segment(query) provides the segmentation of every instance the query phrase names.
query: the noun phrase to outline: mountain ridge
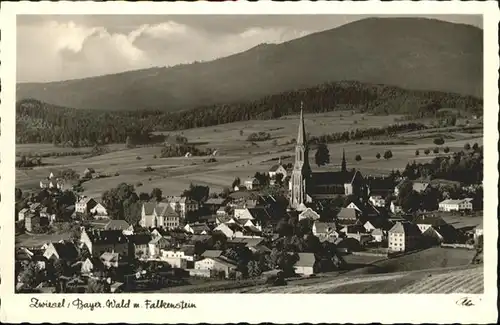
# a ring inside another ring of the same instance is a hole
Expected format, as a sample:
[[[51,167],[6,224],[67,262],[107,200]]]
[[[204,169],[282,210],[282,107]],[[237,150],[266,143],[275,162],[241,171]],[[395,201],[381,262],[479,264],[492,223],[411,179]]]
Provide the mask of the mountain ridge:
[[[17,99],[34,98],[56,105],[79,108],[113,110],[157,109],[167,111],[178,111],[200,106],[251,100],[264,96],[297,89],[312,87],[322,83],[346,80],[357,80],[362,82],[391,85],[408,89],[441,91],[482,97],[482,30],[473,26],[423,18],[367,18],[324,31],[318,32],[279,44],[260,44],[248,50],[212,61],[122,72],[116,74],[46,83],[21,83],[17,85]]]

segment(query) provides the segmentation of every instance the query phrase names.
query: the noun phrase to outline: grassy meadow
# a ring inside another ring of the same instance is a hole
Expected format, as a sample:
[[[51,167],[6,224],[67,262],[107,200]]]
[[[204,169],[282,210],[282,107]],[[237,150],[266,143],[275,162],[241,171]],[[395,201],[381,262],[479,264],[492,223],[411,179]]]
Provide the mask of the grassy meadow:
[[[16,186],[25,191],[37,188],[40,180],[48,176],[50,172],[70,167],[79,173],[91,166],[98,172],[110,174],[111,177],[91,180],[83,184],[85,195],[100,196],[103,191],[124,182],[136,185],[138,192],[149,192],[156,187],[160,187],[165,195],[178,195],[192,183],[211,186],[211,191],[218,192],[230,185],[235,177],[239,177],[243,180],[258,172],[266,172],[277,160],[271,161],[281,156],[284,163],[293,162],[294,146],[289,141],[297,136],[298,116],[287,116],[276,120],[254,120],[186,130],[179,132],[167,132],[186,136],[189,142],[201,148],[210,148],[217,150],[216,161],[210,164],[203,161],[210,157],[182,157],[160,158],[161,146],[140,147],[128,149],[122,144],[108,145],[109,152],[99,156],[85,158],[91,148],[62,148],[47,144],[23,144],[17,146],[17,155],[30,153],[31,155],[81,151],[82,155],[50,156],[41,158],[45,165],[28,169],[17,169],[16,174]],[[310,150],[310,160],[313,170],[338,170],[343,149],[345,150],[348,168],[355,168],[366,174],[387,174],[393,169],[403,168],[411,160],[430,160],[439,154],[432,153],[433,141],[437,134],[435,130],[431,130],[426,136],[425,131],[405,133],[392,138],[375,140],[365,139],[356,142],[336,143],[328,145],[331,163],[319,168],[314,164],[314,149]],[[305,115],[306,131],[313,136],[346,131],[356,128],[360,129],[385,126],[396,123],[397,115],[381,116],[374,116],[363,114],[352,114],[344,111]],[[450,151],[461,150],[466,142],[482,144],[482,133],[460,133],[443,130],[446,134],[445,144],[440,147],[448,146]],[[271,134],[270,140],[253,143],[245,140],[252,132],[267,132]],[[383,154],[385,150],[391,150],[394,157],[388,160],[375,158],[377,153]],[[385,145],[371,144],[376,141],[406,142],[406,144]],[[428,147],[432,152],[426,156],[423,151]],[[144,172],[147,166],[153,167],[154,171]],[[361,155],[362,161],[354,160],[357,154]],[[420,150],[420,156],[415,156],[415,150]]]

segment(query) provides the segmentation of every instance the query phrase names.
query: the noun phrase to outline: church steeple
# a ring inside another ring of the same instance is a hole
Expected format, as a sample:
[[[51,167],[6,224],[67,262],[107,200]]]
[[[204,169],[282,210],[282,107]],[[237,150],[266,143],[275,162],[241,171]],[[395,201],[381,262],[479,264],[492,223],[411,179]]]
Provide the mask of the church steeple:
[[[311,170],[308,157],[308,149],[303,116],[303,103],[301,103],[301,108],[297,139],[295,147],[295,162],[291,177],[290,190],[291,190],[290,201],[291,207],[295,209],[300,208],[307,200],[307,183],[311,175]]]
[[[307,145],[307,141],[306,137],[304,121],[303,116],[303,102],[301,102],[300,118],[298,132],[297,139],[296,141],[297,145]]]
[[[343,152],[341,166],[341,170],[342,172],[346,172],[347,170],[346,164],[345,153],[345,149],[343,149]]]

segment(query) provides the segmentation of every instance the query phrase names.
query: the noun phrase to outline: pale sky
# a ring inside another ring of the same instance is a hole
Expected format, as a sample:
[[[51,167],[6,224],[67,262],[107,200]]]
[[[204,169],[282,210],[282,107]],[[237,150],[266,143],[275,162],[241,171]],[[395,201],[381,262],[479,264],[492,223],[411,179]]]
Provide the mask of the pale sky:
[[[372,16],[350,15],[318,15],[262,16],[254,15],[224,16],[206,15],[202,16],[158,15],[105,15],[69,16],[27,15],[17,17],[17,74],[18,82],[43,82],[82,78],[158,66],[172,66],[177,64],[211,60],[244,51],[262,43],[279,43],[320,31],[337,27],[347,23]],[[435,15],[419,17],[433,18],[452,22],[472,25],[482,28],[482,15]]]

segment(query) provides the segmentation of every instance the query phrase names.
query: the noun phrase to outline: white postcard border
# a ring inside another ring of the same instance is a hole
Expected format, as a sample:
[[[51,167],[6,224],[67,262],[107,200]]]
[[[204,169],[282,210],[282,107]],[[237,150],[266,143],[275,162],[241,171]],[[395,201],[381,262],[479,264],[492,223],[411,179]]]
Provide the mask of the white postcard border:
[[[0,244],[1,305],[0,310],[0,321],[12,323],[25,322],[81,322],[108,323],[113,322],[148,323],[214,323],[237,322],[257,323],[262,322],[291,323],[306,322],[369,323],[373,322],[392,323],[488,323],[497,321],[496,245],[498,234],[497,220],[498,144],[498,42],[498,8],[496,2],[377,2],[308,2],[286,3],[262,2],[257,3],[239,2],[210,3],[206,2],[184,3],[119,2],[33,2],[3,3],[0,13],[0,25],[2,32],[0,47],[0,75],[2,83],[1,102],[1,161]],[[475,306],[465,307],[455,303],[462,295],[407,295],[391,294],[369,295],[343,294],[328,295],[282,294],[130,294],[105,295],[101,294],[80,295],[14,294],[14,235],[14,224],[12,220],[14,208],[15,166],[15,91],[16,69],[16,14],[100,14],[104,13],[135,14],[371,14],[376,15],[399,14],[483,14],[484,42],[484,153],[485,157],[484,202],[485,209],[484,266],[485,294],[469,296]],[[152,300],[161,299],[175,303],[182,301],[196,304],[197,309],[111,309],[79,310],[75,308],[44,309],[28,308],[32,297],[52,301],[81,299],[86,302],[128,299],[143,304],[146,299]]]

